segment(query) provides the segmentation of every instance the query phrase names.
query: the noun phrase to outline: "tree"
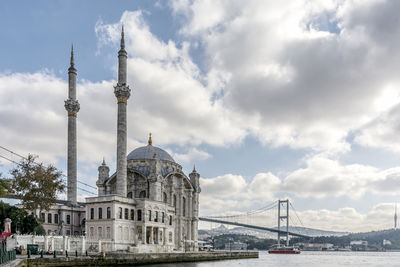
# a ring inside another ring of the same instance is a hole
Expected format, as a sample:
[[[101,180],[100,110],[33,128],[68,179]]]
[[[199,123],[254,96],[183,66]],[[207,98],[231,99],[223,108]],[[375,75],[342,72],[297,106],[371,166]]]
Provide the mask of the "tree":
[[[44,166],[43,163],[38,163],[34,161],[38,158],[32,155],[28,155],[27,159],[22,159],[19,164],[15,168],[11,170],[12,180],[12,184],[11,188],[16,196],[22,200],[22,204],[25,209],[33,211],[37,209],[41,212],[43,210],[49,210],[51,206],[55,204],[57,194],[65,191],[65,185],[61,177],[62,176],[62,172],[52,165]]]
[[[11,230],[13,233],[18,232],[22,234],[30,234],[35,233],[40,225],[37,220],[33,215],[29,215],[26,211],[15,206],[0,201],[0,233],[4,228],[4,220],[9,217],[12,221],[11,226]]]
[[[10,189],[10,180],[8,179],[6,179],[2,177],[2,173],[0,173],[0,198],[5,197],[9,191]]]

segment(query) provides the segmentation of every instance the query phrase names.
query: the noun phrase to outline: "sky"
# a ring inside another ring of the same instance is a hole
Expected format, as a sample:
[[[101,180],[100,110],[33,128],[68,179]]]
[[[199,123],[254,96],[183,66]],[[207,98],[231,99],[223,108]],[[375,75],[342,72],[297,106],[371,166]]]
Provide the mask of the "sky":
[[[113,90],[117,77],[117,63],[121,25],[125,26],[126,49],[128,53],[128,83],[132,91],[128,104],[128,151],[147,144],[148,133],[152,132],[153,144],[168,151],[188,175],[194,165],[201,176],[200,215],[232,214],[257,209],[281,198],[291,200],[302,220],[304,226],[337,231],[365,231],[391,228],[400,185],[400,48],[400,1],[391,0],[338,0],[236,1],[232,0],[120,1],[63,1],[51,0],[27,1],[0,1],[0,145],[21,155],[36,154],[40,160],[66,171],[67,114],[63,103],[67,96],[67,73],[72,42],[75,50],[75,66],[78,72],[77,97],[81,106],[78,116],[78,180],[94,186],[97,179],[97,168],[104,157],[111,171],[115,172],[117,106]],[[0,157],[0,171],[6,177],[13,165]],[[19,157],[1,149],[0,155],[18,161]],[[80,199],[91,195],[85,191],[78,189]],[[92,188],[79,184],[80,188],[94,192]]]

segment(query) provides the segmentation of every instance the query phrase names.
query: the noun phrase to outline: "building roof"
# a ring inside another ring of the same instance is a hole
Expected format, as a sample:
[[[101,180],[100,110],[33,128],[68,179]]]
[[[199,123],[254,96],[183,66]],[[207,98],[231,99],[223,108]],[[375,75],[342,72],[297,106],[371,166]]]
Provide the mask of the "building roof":
[[[128,154],[127,159],[128,160],[140,160],[153,159],[155,158],[166,161],[175,162],[173,158],[164,150],[160,148],[153,146],[149,144],[149,145],[137,148]]]

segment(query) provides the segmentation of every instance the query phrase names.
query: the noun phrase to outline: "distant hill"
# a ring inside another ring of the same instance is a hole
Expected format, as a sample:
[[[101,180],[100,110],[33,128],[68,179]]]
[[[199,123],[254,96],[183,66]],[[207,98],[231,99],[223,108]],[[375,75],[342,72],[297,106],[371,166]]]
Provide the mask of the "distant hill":
[[[261,230],[253,229],[242,227],[235,227],[230,229],[222,225],[218,226],[220,227],[213,228],[209,230],[199,230],[199,238],[204,239],[211,236],[216,236],[224,234],[236,234],[249,235],[264,239],[271,239],[269,238],[276,239],[278,234],[270,232]],[[316,229],[301,227],[289,227],[289,231],[314,237],[323,236],[341,236],[348,235],[350,232],[342,232],[328,231]]]

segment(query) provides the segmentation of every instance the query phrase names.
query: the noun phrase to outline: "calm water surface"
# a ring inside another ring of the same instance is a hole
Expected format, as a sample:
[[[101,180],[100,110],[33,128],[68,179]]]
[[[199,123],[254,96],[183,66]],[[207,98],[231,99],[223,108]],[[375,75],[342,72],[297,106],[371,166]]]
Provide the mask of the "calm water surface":
[[[214,267],[234,267],[239,266],[243,267],[268,266],[316,266],[396,266],[400,266],[400,252],[311,252],[303,251],[298,255],[275,255],[260,251],[258,259],[253,259],[231,260],[207,262],[188,263],[153,265],[146,265],[154,267],[156,266],[165,267]]]

